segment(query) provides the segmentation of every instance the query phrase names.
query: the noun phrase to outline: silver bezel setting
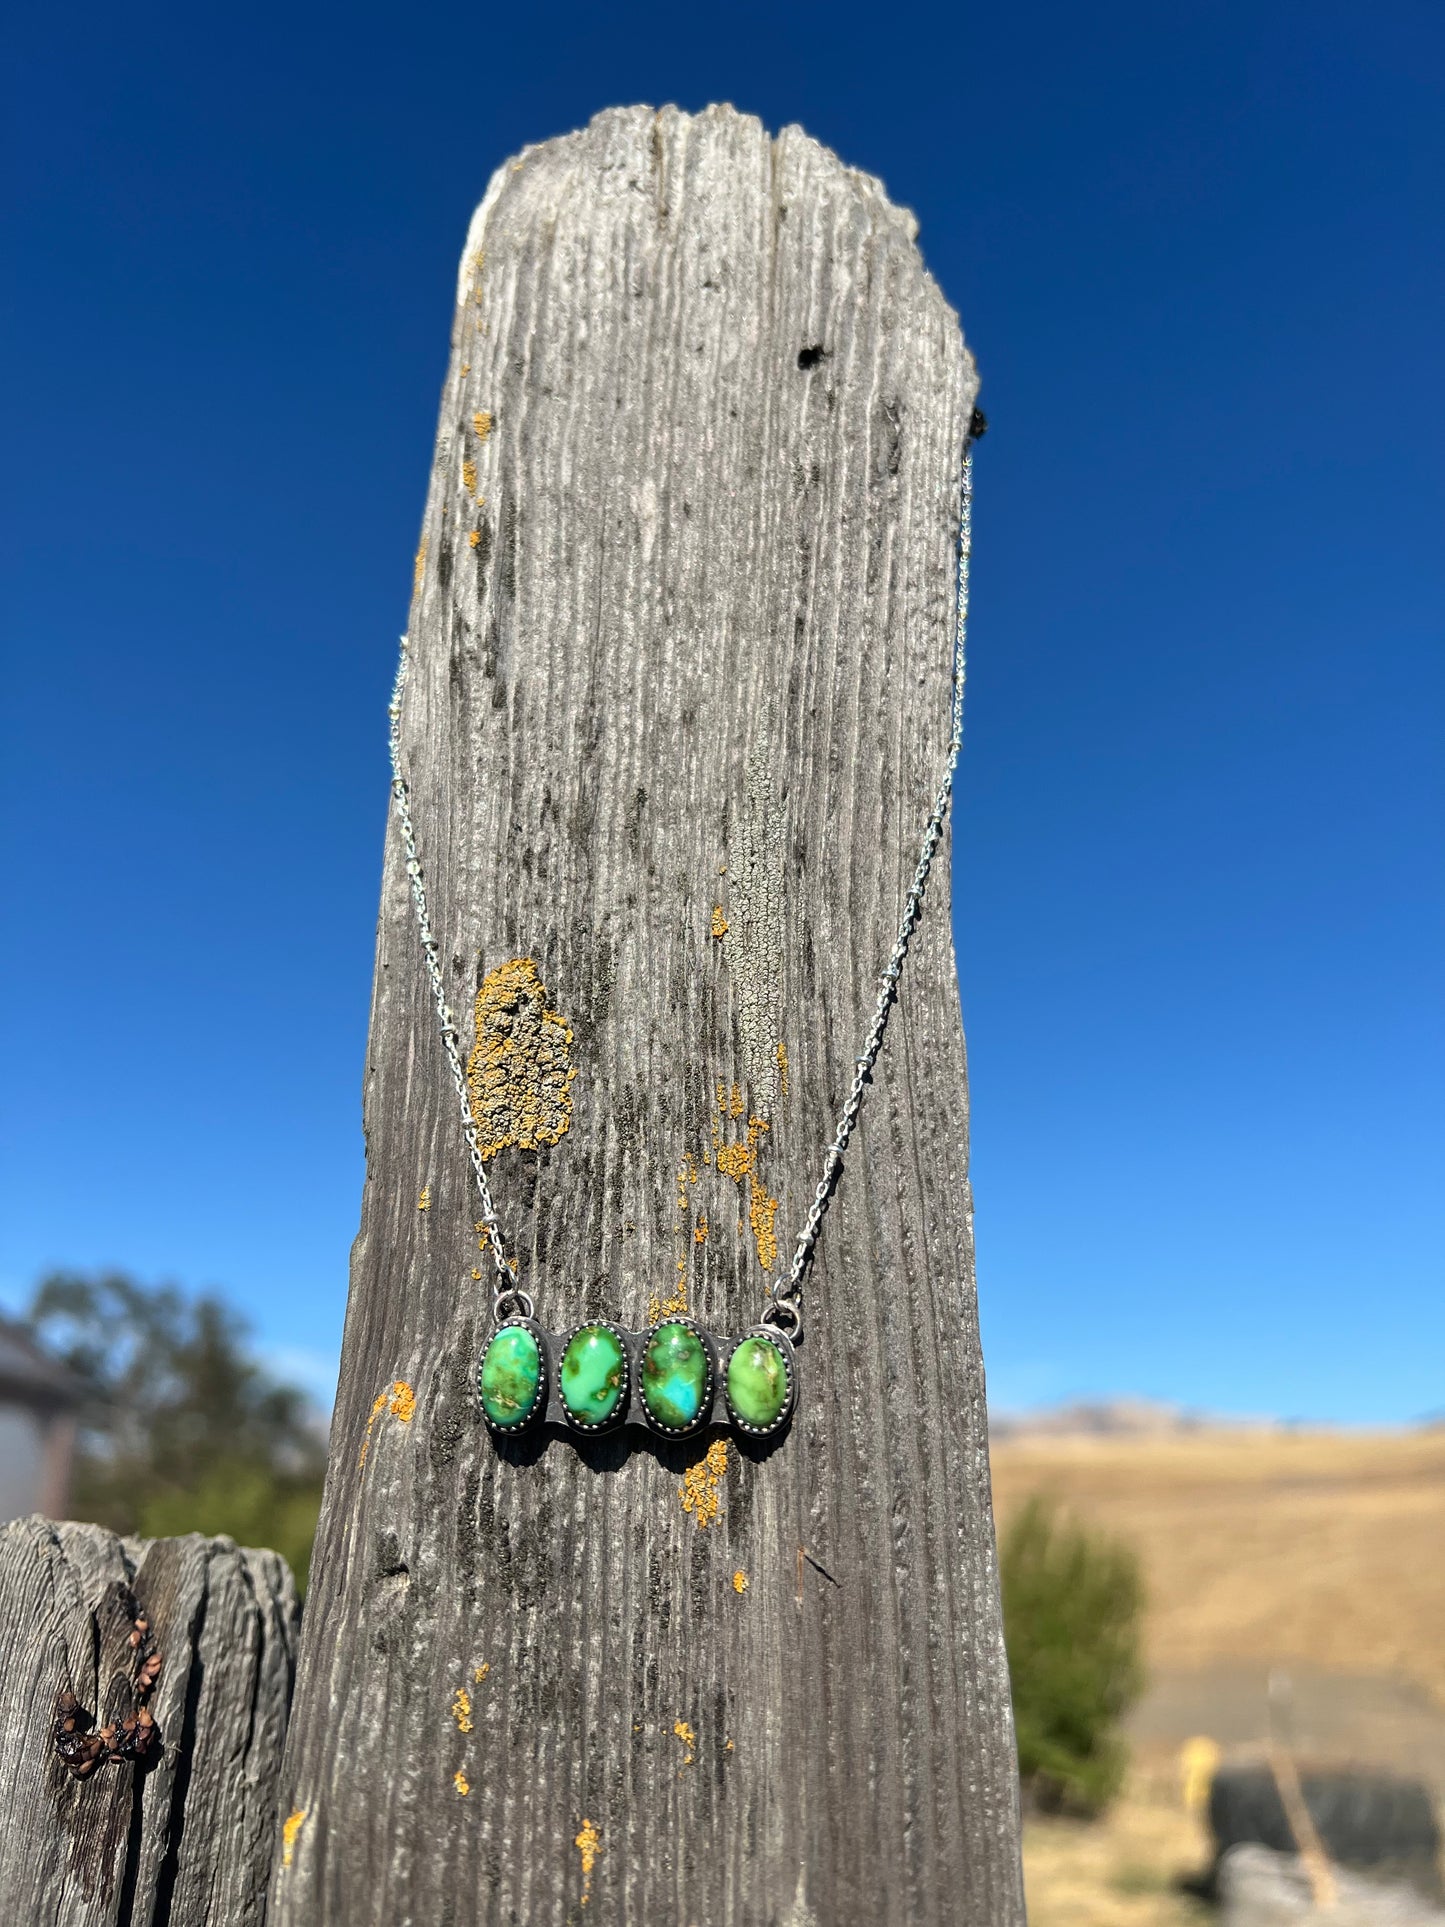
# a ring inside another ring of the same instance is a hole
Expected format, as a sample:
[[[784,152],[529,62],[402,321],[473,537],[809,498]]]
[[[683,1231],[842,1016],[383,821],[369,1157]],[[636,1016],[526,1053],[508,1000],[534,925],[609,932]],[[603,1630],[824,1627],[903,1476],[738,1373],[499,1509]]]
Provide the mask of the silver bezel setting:
[[[793,1346],[787,1335],[774,1327],[759,1324],[742,1333],[729,1347],[726,1361],[721,1364],[721,1385],[730,1421],[737,1430],[746,1436],[757,1438],[769,1437],[781,1431],[790,1423],[796,1406],[797,1388],[796,1364]],[[787,1385],[787,1397],[777,1417],[766,1426],[757,1426],[746,1421],[734,1407],[728,1390],[727,1373],[732,1357],[740,1346],[754,1339],[763,1339],[773,1343],[782,1357]]]
[[[537,1423],[547,1409],[549,1394],[548,1374],[549,1368],[547,1336],[535,1319],[519,1316],[502,1320],[489,1336],[477,1363],[476,1372],[477,1399],[484,1421],[494,1436],[501,1438],[521,1436]],[[524,1416],[509,1424],[499,1424],[488,1415],[482,1395],[481,1375],[485,1359],[493,1343],[506,1329],[519,1328],[530,1333],[537,1346],[539,1357],[539,1378],[532,1405]]]
[[[713,1408],[717,1381],[717,1361],[712,1336],[688,1315],[679,1313],[662,1317],[649,1327],[639,1346],[638,1365],[638,1404],[648,1424],[659,1436],[677,1438],[689,1436],[709,1423]],[[701,1344],[706,1362],[707,1372],[698,1412],[692,1421],[682,1426],[668,1425],[655,1415],[648,1404],[645,1386],[644,1365],[647,1349],[657,1333],[669,1326],[679,1326],[693,1333]]]
[[[557,1354],[557,1401],[569,1427],[586,1434],[601,1434],[622,1423],[627,1415],[630,1402],[632,1370],[629,1344],[625,1331],[609,1319],[585,1318],[564,1334]],[[601,1420],[591,1421],[576,1416],[568,1405],[564,1391],[562,1369],[567,1349],[579,1333],[591,1329],[601,1329],[610,1332],[617,1341],[622,1357],[622,1382],[617,1402],[611,1413]]]

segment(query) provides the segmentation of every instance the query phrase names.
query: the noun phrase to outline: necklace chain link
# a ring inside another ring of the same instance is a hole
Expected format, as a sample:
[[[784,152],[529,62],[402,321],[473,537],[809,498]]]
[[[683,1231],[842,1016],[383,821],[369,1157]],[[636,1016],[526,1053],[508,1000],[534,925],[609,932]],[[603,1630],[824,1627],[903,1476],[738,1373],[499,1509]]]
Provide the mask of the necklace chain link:
[[[855,1073],[784,1283],[771,1293],[762,1320],[796,1340],[802,1336],[802,1283],[841,1172],[844,1160],[899,991],[904,962],[921,915],[926,886],[948,813],[962,740],[972,523],[972,444],[965,442],[960,489],[955,620],[952,661],[951,728],[947,758],[889,960],[880,977],[880,987],[862,1051],[855,1060]],[[438,1019],[440,1037],[458,1101],[462,1130],[477,1188],[481,1214],[478,1224],[495,1267],[493,1315],[497,1323],[510,1316],[533,1316],[532,1297],[517,1287],[514,1264],[508,1259],[478,1137],[466,1075],[457,1046],[459,1034],[446,995],[430,913],[401,756],[401,714],[409,667],[408,639],[404,636],[389,710],[392,787],[422,951]]]

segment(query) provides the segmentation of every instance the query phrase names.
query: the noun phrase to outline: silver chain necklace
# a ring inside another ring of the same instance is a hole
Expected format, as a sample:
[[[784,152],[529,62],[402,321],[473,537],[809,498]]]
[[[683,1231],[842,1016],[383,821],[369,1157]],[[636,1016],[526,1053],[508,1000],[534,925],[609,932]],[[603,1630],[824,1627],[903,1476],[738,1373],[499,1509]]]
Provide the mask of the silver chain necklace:
[[[482,1414],[496,1437],[509,1436],[542,1421],[598,1433],[624,1423],[673,1438],[727,1425],[756,1438],[781,1432],[792,1418],[797,1394],[796,1345],[802,1340],[802,1286],[880,1050],[948,811],[961,747],[971,546],[972,436],[965,443],[961,479],[951,697],[951,730],[946,760],[889,961],[884,971],[864,1045],[785,1281],[770,1293],[758,1324],[737,1338],[711,1334],[683,1314],[668,1315],[643,1332],[596,1320],[555,1335],[536,1324],[532,1296],[517,1286],[514,1263],[508,1257],[481,1149],[453,1013],[447,1000],[401,759],[401,714],[410,663],[407,637],[401,638],[400,659],[389,710],[392,787],[421,945],[482,1213],[478,1225],[494,1264],[493,1331],[477,1371]]]

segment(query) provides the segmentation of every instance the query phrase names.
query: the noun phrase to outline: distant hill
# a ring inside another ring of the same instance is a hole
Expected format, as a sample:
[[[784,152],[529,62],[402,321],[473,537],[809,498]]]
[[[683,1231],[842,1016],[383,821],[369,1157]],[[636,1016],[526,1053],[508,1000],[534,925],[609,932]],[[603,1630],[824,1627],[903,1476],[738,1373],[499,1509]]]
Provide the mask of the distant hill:
[[[1151,1436],[1194,1432],[1213,1427],[1266,1429],[1274,1422],[1261,1418],[1226,1418],[1166,1403],[1139,1398],[1122,1397],[1104,1401],[1077,1401],[1020,1412],[989,1411],[990,1435],[996,1441],[1026,1437],[1103,1436]]]

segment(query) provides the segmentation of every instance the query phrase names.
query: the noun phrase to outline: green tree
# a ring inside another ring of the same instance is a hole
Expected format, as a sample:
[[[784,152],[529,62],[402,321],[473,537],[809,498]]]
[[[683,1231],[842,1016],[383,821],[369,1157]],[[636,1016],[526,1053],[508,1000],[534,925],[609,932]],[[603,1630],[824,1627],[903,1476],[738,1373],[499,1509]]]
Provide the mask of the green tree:
[[[1011,1522],[1000,1544],[1000,1569],[1006,1642],[1011,1675],[1021,1780],[1027,1797],[1040,1808],[1090,1814],[1098,1812],[1119,1789],[1128,1753],[1116,1727],[1143,1687],[1139,1634],[1144,1594],[1137,1557],[1128,1546],[1060,1516],[1053,1502],[1035,1495]]]
[[[146,1287],[122,1272],[52,1272],[36,1288],[27,1321],[36,1338],[88,1388],[74,1466],[73,1511],[119,1532],[161,1537],[193,1531],[229,1534],[244,1543],[272,1547],[288,1560],[303,1590],[319,1506],[326,1451],[324,1429],[304,1391],[273,1378],[249,1350],[245,1320],[213,1294],[188,1298],[172,1287]]]

